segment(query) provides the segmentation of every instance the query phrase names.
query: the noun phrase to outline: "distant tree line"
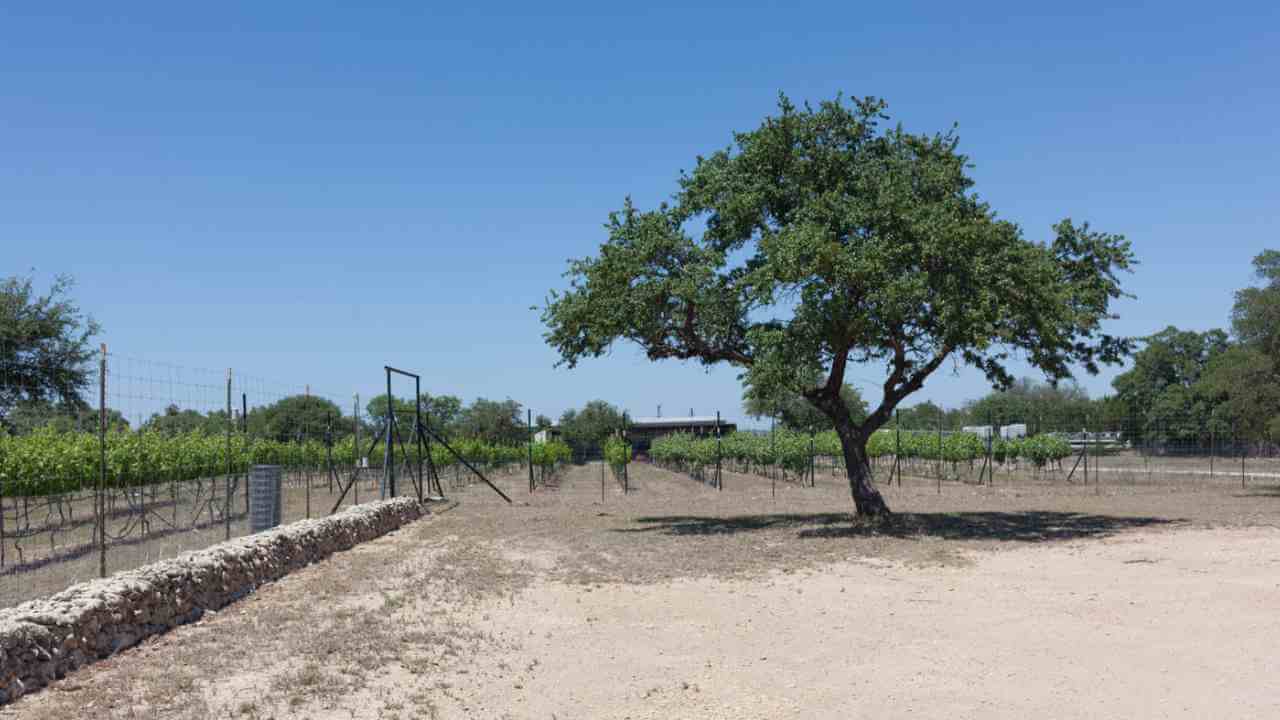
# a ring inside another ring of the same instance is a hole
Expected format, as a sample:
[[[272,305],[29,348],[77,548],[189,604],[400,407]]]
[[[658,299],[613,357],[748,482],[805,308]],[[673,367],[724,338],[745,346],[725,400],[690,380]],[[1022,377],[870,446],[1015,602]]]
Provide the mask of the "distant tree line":
[[[1130,439],[1203,446],[1213,442],[1280,440],[1280,251],[1266,250],[1252,260],[1258,283],[1235,292],[1230,328],[1199,332],[1170,326],[1144,339],[1130,369],[1113,380],[1114,394],[1095,399],[1075,383],[1052,384],[1024,378],[958,408],[946,409],[928,401],[899,409],[891,421],[909,429],[958,428],[969,425],[1026,423],[1031,430],[1117,430]],[[80,395],[90,382],[94,349],[90,340],[101,328],[68,297],[73,281],[59,276],[45,294],[36,293],[29,278],[12,278],[0,283],[0,430],[20,433],[48,425],[65,430],[97,428],[98,414]],[[468,406],[458,396],[423,394],[419,399],[424,422],[445,437],[469,437],[506,445],[525,442],[528,431],[521,404],[511,399],[500,401],[478,398]],[[354,433],[353,419],[327,398],[301,394],[251,409],[243,420],[236,411],[231,420],[255,436],[281,440],[322,437],[331,427],[335,440]],[[743,410],[754,419],[775,418],[779,427],[812,434],[833,428],[830,419],[806,400],[799,389],[815,382],[815,378],[771,377],[765,368],[744,374]],[[562,437],[579,456],[599,453],[606,438],[623,426],[623,411],[602,399],[562,413],[558,425]],[[228,425],[226,410],[202,412],[173,405],[143,421],[140,429],[169,433],[224,433]],[[362,436],[382,429],[389,410],[386,394],[368,400],[361,426]],[[855,423],[869,411],[859,390],[846,384],[839,393]],[[396,398],[393,407],[403,435],[409,437],[415,408],[411,398]],[[131,428],[119,410],[108,409],[108,426],[116,431]],[[551,418],[539,414],[534,430],[553,426]]]

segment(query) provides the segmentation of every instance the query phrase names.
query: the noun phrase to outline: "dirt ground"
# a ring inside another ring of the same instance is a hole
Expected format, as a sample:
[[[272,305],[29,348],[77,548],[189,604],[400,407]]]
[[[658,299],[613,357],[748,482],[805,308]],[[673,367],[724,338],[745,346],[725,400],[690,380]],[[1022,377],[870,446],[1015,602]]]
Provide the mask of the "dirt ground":
[[[432,517],[286,578],[221,612],[81,671],[48,689],[0,710],[0,718],[572,718],[1121,717],[1254,718],[1280,715],[1276,646],[1280,643],[1280,489],[1275,481],[1238,485],[1176,481],[1128,486],[1009,483],[981,487],[913,478],[885,491],[897,520],[881,527],[851,524],[847,490],[839,479],[820,473],[814,488],[727,473],[723,492],[658,468],[634,465],[627,496],[601,468],[591,465],[567,469],[559,485],[528,494],[520,475],[499,482],[518,502],[509,507],[480,484],[455,494]]]

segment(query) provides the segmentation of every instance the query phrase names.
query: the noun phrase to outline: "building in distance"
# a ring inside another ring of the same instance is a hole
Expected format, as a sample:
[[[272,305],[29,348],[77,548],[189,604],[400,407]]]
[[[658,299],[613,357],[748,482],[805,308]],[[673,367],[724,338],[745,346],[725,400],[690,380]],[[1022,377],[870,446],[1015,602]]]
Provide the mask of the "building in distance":
[[[723,436],[736,431],[736,424],[713,416],[690,416],[686,417],[638,417],[630,419],[627,426],[627,438],[632,445],[634,453],[646,455],[652,442],[662,436],[678,433],[686,433],[701,437],[715,437],[718,423],[719,435]]]

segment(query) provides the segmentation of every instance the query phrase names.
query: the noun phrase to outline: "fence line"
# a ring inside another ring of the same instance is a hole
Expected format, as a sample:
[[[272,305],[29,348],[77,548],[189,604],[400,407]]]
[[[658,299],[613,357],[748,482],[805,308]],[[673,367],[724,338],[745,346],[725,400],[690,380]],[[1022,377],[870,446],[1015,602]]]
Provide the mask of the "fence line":
[[[282,523],[323,514],[379,498],[379,482],[387,467],[382,452],[364,453],[352,440],[378,441],[356,395],[352,414],[341,414],[345,403],[306,384],[277,383],[231,370],[216,371],[119,355],[103,346],[94,364],[84,369],[82,390],[67,397],[9,403],[0,416],[0,608],[55,592],[73,583],[135,567],[249,533],[248,471],[253,463],[280,464],[284,469]],[[42,367],[0,362],[0,399],[16,397],[23,379]],[[436,468],[452,491],[467,488],[475,478],[452,458]],[[420,453],[396,458],[389,468],[404,478],[419,473]],[[297,422],[271,410],[285,400],[305,405]],[[473,460],[489,472],[510,464],[493,457]]]

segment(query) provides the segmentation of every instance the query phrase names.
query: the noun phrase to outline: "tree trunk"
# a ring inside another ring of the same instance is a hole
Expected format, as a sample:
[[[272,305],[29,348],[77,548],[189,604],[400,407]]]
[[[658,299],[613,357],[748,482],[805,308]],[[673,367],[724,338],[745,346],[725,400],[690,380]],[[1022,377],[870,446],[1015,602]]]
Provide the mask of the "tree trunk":
[[[889,516],[891,512],[880,493],[871,483],[872,475],[866,451],[866,438],[852,431],[838,431],[841,442],[850,489],[858,517],[880,518]]]

